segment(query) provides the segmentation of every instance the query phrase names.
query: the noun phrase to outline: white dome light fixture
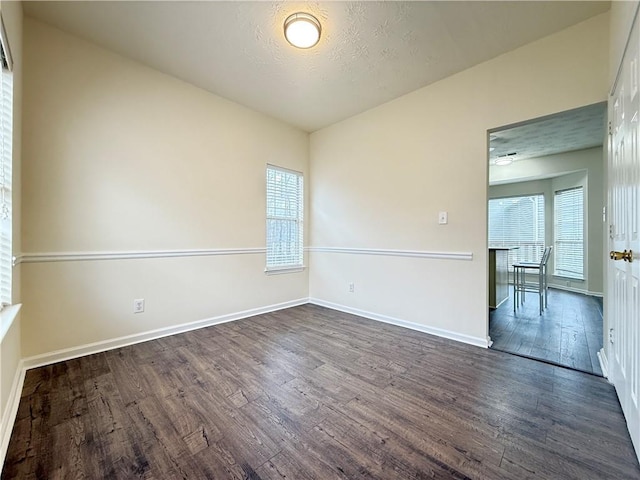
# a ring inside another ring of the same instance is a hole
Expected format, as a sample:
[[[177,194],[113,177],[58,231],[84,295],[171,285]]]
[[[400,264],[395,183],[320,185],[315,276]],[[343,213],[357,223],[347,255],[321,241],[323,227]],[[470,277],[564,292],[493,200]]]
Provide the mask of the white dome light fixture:
[[[321,32],[321,26],[319,21],[312,15],[300,12],[291,15],[284,21],[284,31],[285,37],[289,43],[295,47],[303,49],[311,48],[317,44],[320,38]]]
[[[501,166],[511,165],[516,158],[517,154],[516,152],[512,152],[507,154],[498,156],[494,163],[496,165]]]
[[[495,165],[502,166],[510,165],[514,161],[510,158],[506,157],[501,157],[499,158],[494,161]]]

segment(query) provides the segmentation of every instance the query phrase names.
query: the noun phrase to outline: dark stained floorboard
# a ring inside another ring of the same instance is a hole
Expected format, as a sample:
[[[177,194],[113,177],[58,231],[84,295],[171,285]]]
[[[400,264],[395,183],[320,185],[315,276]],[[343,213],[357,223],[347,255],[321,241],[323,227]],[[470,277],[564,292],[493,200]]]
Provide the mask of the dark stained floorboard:
[[[307,305],[118,349],[28,371],[1,479],[133,479],[488,479],[640,479],[640,470],[613,387],[605,379],[493,350],[483,349],[311,305]],[[555,349],[554,333],[579,336],[568,324],[550,321],[528,342],[519,342],[522,348]],[[514,333],[510,321],[495,321],[496,338]],[[564,312],[574,323],[582,320],[584,313],[572,303]],[[584,329],[573,345],[588,344],[597,331]],[[574,350],[567,348],[563,355],[587,362]]]
[[[528,293],[525,303],[514,312],[513,307],[513,294],[511,290],[509,300],[490,312],[490,336],[493,342],[492,348],[506,352],[538,359],[574,369],[602,376],[602,371],[596,354],[603,346],[602,300],[596,297],[549,288],[547,307],[540,316],[537,294]]]

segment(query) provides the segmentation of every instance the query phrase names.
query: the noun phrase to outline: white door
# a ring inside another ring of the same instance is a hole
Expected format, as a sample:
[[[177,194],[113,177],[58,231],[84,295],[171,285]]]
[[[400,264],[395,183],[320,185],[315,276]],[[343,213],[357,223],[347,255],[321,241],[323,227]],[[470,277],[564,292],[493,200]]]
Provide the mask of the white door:
[[[616,389],[636,452],[640,455],[640,409],[639,402],[640,366],[640,296],[639,291],[640,269],[640,239],[639,235],[640,211],[640,93],[638,88],[640,36],[636,17],[614,92],[609,104],[609,114],[611,131],[608,160],[608,173],[609,249],[615,258],[608,259],[608,292],[607,313],[611,330],[608,356],[610,367],[610,378]]]

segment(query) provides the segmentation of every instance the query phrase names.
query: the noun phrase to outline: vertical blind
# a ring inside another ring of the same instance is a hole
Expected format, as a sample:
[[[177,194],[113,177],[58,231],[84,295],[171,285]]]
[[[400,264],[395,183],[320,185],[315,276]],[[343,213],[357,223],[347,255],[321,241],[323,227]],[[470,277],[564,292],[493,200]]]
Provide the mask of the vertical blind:
[[[554,263],[555,267],[554,274],[560,276],[578,279],[584,279],[583,264],[584,240],[583,236],[584,230],[584,197],[583,186],[554,192]]]
[[[519,247],[509,252],[509,270],[512,270],[512,264],[519,262],[539,262],[545,247],[545,212],[543,195],[531,195],[514,197],[489,199],[489,247]]]
[[[2,69],[0,76],[0,178],[0,301],[3,306],[11,303],[12,269],[12,129],[13,114],[12,109],[12,99],[13,95],[12,74],[8,70]]]
[[[266,264],[267,270],[271,270],[295,267],[301,267],[303,263],[303,177],[300,173],[268,165],[267,169],[266,186],[266,203],[267,207],[266,218],[266,243],[267,247]]]

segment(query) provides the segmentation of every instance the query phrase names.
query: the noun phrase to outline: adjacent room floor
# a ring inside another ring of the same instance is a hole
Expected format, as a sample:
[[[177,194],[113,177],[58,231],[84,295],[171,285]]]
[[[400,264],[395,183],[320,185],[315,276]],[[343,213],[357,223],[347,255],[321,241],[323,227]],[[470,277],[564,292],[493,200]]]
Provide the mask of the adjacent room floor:
[[[607,479],[640,478],[640,470],[613,387],[603,378],[488,349],[484,349],[310,305],[306,305],[76,359],[28,371],[1,479],[45,478],[250,479],[493,479]]]
[[[534,358],[586,372],[602,376],[602,371],[596,354],[603,347],[603,323],[601,298],[549,288],[548,295],[548,306],[540,316],[538,298],[536,293],[527,293],[526,302],[514,312],[512,290],[508,300],[496,309],[490,312],[490,336],[493,342],[492,349]]]

